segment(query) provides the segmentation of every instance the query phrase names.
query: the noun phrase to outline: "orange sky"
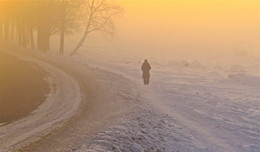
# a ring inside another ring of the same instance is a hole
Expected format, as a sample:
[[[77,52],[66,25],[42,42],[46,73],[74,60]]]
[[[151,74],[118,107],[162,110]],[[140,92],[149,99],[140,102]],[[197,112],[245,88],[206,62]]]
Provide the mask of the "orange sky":
[[[199,49],[203,49],[222,50],[236,48],[244,49],[251,52],[253,55],[259,53],[259,30],[260,26],[259,22],[260,18],[259,5],[260,1],[252,0],[171,0],[155,0],[151,1],[145,0],[142,1],[122,0],[123,6],[125,9],[125,15],[123,19],[123,26],[125,34],[129,36],[130,39],[137,39],[140,41],[147,40],[145,44],[153,43],[157,43],[163,47],[171,49],[171,45],[189,45]],[[136,36],[133,32],[141,36]]]
[[[135,51],[138,51],[144,54],[153,54],[155,55],[163,53],[168,56],[202,56],[205,54],[215,56],[214,54],[245,54],[251,56],[260,56],[260,0],[119,0],[117,1],[125,10],[123,15],[117,22],[117,27],[116,34],[112,43],[117,47],[128,48]]]

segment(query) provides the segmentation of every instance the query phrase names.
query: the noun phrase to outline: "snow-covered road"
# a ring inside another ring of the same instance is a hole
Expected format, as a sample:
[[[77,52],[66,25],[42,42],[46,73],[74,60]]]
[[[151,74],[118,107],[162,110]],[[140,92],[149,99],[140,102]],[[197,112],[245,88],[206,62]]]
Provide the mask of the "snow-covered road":
[[[39,59],[35,55],[34,57],[13,51],[2,49],[0,50],[10,55],[15,56],[20,60],[34,64],[38,66],[44,70],[49,73],[49,77],[45,79],[49,84],[50,88],[50,92],[46,98],[46,101],[26,117],[12,123],[4,125],[0,127],[0,146],[1,152],[9,152],[18,149],[31,143],[40,139],[44,136],[56,129],[63,126],[66,122],[78,113],[81,101],[81,97],[79,85],[75,79],[67,74],[56,67],[51,65],[50,64]],[[32,88],[27,88],[24,85],[25,89],[34,89]]]
[[[17,52],[8,51],[9,54],[17,56],[22,60],[32,62],[38,65],[48,72],[50,76],[48,79],[52,91],[49,95],[47,100],[37,109],[33,113],[26,117],[13,123],[6,125],[0,127],[0,147],[1,151],[20,151],[33,152],[66,151],[74,151],[80,148],[81,145],[90,140],[90,136],[98,133],[117,121],[120,116],[133,110],[134,106],[137,101],[129,101],[128,96],[134,97],[136,94],[135,85],[122,76],[101,70],[97,68],[92,68],[86,65],[73,62],[70,57],[60,57],[56,55],[36,53],[14,47],[13,49],[21,51]],[[123,83],[126,85],[121,85]]]

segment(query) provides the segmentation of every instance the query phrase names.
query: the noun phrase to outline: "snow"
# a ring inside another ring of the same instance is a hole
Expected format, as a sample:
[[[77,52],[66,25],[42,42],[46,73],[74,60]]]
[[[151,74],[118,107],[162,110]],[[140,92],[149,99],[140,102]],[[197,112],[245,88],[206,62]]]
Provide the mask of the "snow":
[[[235,72],[238,73],[242,72],[246,72],[245,68],[241,65],[232,65],[230,69],[231,72]]]
[[[76,81],[71,77],[59,69],[37,58],[35,53],[33,57],[26,55],[12,51],[4,51],[11,55],[17,56],[21,60],[22,60],[34,63],[40,66],[44,70],[46,70],[50,74],[46,81],[48,81],[51,90],[47,97],[46,101],[35,110],[28,116],[12,123],[0,126],[0,142],[1,152],[7,152],[12,151],[22,146],[26,146],[32,142],[38,140],[52,131],[60,127],[76,114],[78,112],[81,101],[81,96],[79,87]]]
[[[168,152],[177,151],[184,152],[188,151],[201,152],[256,152],[260,151],[260,85],[259,68],[251,69],[252,73],[243,65],[232,64],[229,69],[219,65],[209,66],[204,65],[198,61],[176,60],[172,60],[167,63],[163,62],[160,63],[151,61],[152,65],[151,78],[151,83],[148,87],[142,85],[140,69],[141,62],[132,61],[124,62],[108,60],[98,61],[92,60],[86,56],[82,55],[75,58],[78,62],[86,64],[122,75],[129,79],[139,87],[138,104],[135,111],[123,116],[117,123],[112,125],[102,132],[92,137],[91,142],[87,142],[77,150],[77,152],[94,151],[128,151],[135,142],[147,151],[164,151]]]
[[[69,126],[73,131],[74,136],[69,136],[65,142],[69,145],[69,149],[65,148],[67,144],[56,148],[60,151],[87,152],[101,152],[106,151],[121,152],[125,151],[176,152],[260,152],[260,75],[259,66],[249,66],[233,64],[229,67],[221,65],[208,65],[196,60],[193,61],[185,60],[156,61],[150,60],[152,66],[151,77],[151,84],[145,87],[142,83],[140,68],[142,60],[120,60],[117,56],[112,60],[107,58],[95,56],[87,54],[81,54],[73,58],[74,62],[78,62],[82,71],[88,71],[90,67],[94,67],[91,72],[98,76],[101,85],[107,92],[111,94],[111,98],[105,99],[111,103],[104,104],[103,110],[96,112],[104,116],[96,116],[94,122],[89,122],[85,117],[79,119],[81,126]],[[76,99],[80,100],[80,91],[77,84],[72,76],[68,76],[58,69],[53,69],[50,73],[58,72],[65,81],[58,83],[66,86],[60,88],[64,95],[58,94],[57,99],[65,95],[68,106],[61,107],[61,111],[53,108],[51,112],[47,107],[52,105],[47,101],[29,117],[9,125],[0,127],[0,132],[5,133],[0,135],[0,139],[6,134],[5,138],[10,139],[0,145],[5,145],[4,150],[8,152],[8,148],[24,140],[30,136],[41,137],[48,127],[60,125],[70,117],[77,111],[77,104],[72,104],[76,108],[72,110],[69,100]],[[105,119],[107,115],[111,115],[111,112],[104,110],[111,109],[111,105],[116,108],[112,118],[107,123],[104,127],[98,128],[93,134],[87,135],[85,127],[94,127],[102,118]],[[44,121],[44,125],[28,129],[23,126],[27,121],[31,123],[37,120],[40,122]],[[51,113],[56,117],[52,119],[43,119],[41,114],[46,112]],[[56,85],[58,80],[52,74],[48,80],[51,86]],[[60,136],[55,144],[50,146],[54,146],[65,139]],[[49,96],[49,98],[56,96],[57,91],[53,91]],[[28,134],[18,133],[23,129],[26,131],[30,130]],[[122,113],[116,110],[123,108]],[[65,114],[65,118],[64,115],[65,110],[70,112]],[[53,68],[49,67],[45,69],[51,70]],[[54,104],[60,104],[55,100]],[[44,67],[48,65],[40,64]],[[12,135],[16,137],[14,141]],[[110,101],[112,97],[114,101]],[[66,94],[69,92],[73,94]]]
[[[143,148],[139,145],[139,144],[135,143],[131,145],[130,148],[131,152],[144,152]]]
[[[260,78],[256,76],[248,75],[243,73],[239,73],[237,74],[230,74],[228,77],[227,84],[228,82],[231,83],[235,83],[241,86],[242,84],[242,86],[246,86],[259,87],[260,85]]]

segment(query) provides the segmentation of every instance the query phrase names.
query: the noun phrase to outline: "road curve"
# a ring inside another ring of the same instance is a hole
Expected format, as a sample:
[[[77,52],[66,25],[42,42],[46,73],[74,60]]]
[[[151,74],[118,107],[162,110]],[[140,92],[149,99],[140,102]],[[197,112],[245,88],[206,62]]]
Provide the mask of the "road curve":
[[[15,132],[11,131],[7,134],[8,127],[0,128],[0,140],[6,142],[0,146],[5,145],[5,151],[39,152],[70,151],[78,147],[88,140],[90,136],[101,131],[115,121],[121,115],[128,112],[132,108],[130,103],[126,103],[122,93],[131,91],[126,86],[132,85],[130,81],[122,76],[104,71],[97,68],[94,68],[81,64],[75,62],[69,58],[35,53],[24,50],[19,52],[19,56],[23,56],[23,59],[32,61],[36,60],[50,67],[45,70],[50,73],[50,84],[52,84],[53,92],[50,96],[58,91],[59,96],[55,99],[60,101],[51,112],[56,115],[57,121],[54,123],[49,124],[50,120],[44,119],[50,115],[46,114],[39,117],[38,121],[46,120],[45,125],[42,122],[39,126],[30,128],[24,131],[16,127],[22,120],[17,121],[13,124],[9,124],[14,128],[17,128]],[[75,110],[69,114],[65,113],[59,113],[58,109],[64,101],[65,100],[72,104],[62,106],[68,111],[74,108]],[[13,139],[18,139],[22,138],[25,140],[18,140],[12,144],[10,144]],[[69,116],[61,120],[57,118],[63,118],[64,114]],[[52,126],[51,128],[43,129],[45,126]],[[129,85],[122,85],[122,83],[129,83]],[[58,90],[59,84],[61,88],[59,92]],[[65,96],[61,99],[57,98],[61,96]],[[27,118],[34,116],[34,113],[31,115]],[[59,75],[54,74],[56,71]],[[53,71],[49,70],[51,69],[56,69]],[[51,103],[47,101],[44,103]],[[42,132],[38,132],[39,129]]]
[[[48,81],[51,90],[46,99],[44,103],[41,105],[28,116],[12,123],[5,125],[0,127],[0,146],[2,152],[9,152],[29,144],[34,141],[38,140],[56,128],[61,126],[77,113],[80,106],[81,100],[80,88],[76,80],[72,77],[56,67],[49,64],[34,57],[25,55],[20,53],[16,53],[13,51],[0,50],[10,55],[15,56],[24,61],[33,63],[37,65],[50,74],[46,81]]]

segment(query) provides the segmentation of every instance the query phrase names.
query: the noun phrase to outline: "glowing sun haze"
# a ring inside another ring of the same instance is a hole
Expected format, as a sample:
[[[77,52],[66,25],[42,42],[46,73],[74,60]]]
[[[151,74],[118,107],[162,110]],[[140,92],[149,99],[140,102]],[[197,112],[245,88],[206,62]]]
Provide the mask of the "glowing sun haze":
[[[216,56],[231,55],[251,56],[258,57],[260,56],[260,4],[260,0],[118,0],[117,2],[125,9],[124,14],[117,22],[116,34],[112,43],[120,50],[131,51],[137,54],[141,54],[144,56],[150,56],[181,57],[185,58],[192,57],[198,57],[202,58],[207,56],[216,57]]]

